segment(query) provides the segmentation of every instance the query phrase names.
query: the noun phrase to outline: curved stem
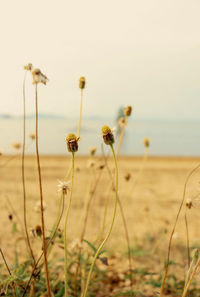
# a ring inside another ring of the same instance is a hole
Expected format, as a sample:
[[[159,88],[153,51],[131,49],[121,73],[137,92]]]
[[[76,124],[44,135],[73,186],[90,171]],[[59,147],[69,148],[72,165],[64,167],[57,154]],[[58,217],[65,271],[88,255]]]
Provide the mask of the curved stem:
[[[83,89],[81,89],[81,95],[80,110],[79,123],[78,124],[77,135],[78,139],[80,137],[80,133],[82,118],[82,111],[83,97]]]
[[[85,289],[83,296],[84,297],[86,297],[87,292],[91,277],[95,262],[98,257],[99,254],[101,250],[107,241],[111,233],[113,226],[116,214],[117,207],[118,195],[118,169],[117,162],[114,150],[112,145],[110,145],[113,155],[113,156],[115,163],[115,173],[116,177],[115,194],[115,200],[114,207],[111,224],[107,234],[105,238],[102,242],[97,250],[91,265],[88,276]]]
[[[59,213],[60,211],[60,205],[59,208],[58,214],[59,216],[59,220],[58,220],[52,235],[48,242],[46,248],[47,246],[47,250],[50,244],[54,238],[58,229],[58,227],[60,223],[63,213],[64,207],[64,197],[63,194],[61,198],[62,206],[61,213]],[[36,262],[31,273],[31,275],[27,283],[24,291],[22,297],[24,297],[29,286],[32,278],[34,274],[34,273],[38,266],[40,261],[42,258],[44,253],[42,252],[40,256]]]
[[[40,162],[38,144],[38,100],[37,89],[37,85],[36,83],[35,90],[35,95],[36,113],[36,152],[37,160],[38,172],[39,180],[40,198],[41,216],[42,231],[43,247],[44,257],[46,276],[46,281],[47,287],[48,297],[51,297],[50,285],[49,278],[48,266],[47,257],[46,243],[45,230],[44,218],[43,199],[42,184],[41,175]]]
[[[65,284],[65,297],[69,296],[68,295],[67,290],[67,241],[66,237],[67,225],[69,213],[71,205],[72,197],[73,186],[74,178],[74,152],[72,152],[72,171],[71,182],[70,193],[69,202],[65,219],[64,230],[64,249],[65,253],[64,264]]]
[[[183,195],[180,206],[178,210],[178,212],[175,221],[170,237],[169,241],[167,257],[167,261],[165,270],[162,283],[161,286],[159,297],[163,297],[162,296],[164,290],[164,287],[168,272],[170,256],[172,240],[174,232],[175,232],[176,227],[179,217],[180,213],[182,209],[185,198],[186,190],[187,185],[190,178],[195,171],[200,168],[200,164],[199,164],[192,170],[191,170],[186,179],[184,186]]]
[[[26,201],[26,197],[25,178],[25,171],[24,167],[25,157],[26,137],[26,109],[25,90],[25,86],[27,71],[26,71],[24,76],[23,87],[23,137],[22,156],[22,167],[21,165],[22,173],[22,178],[23,196],[23,203],[24,219],[24,223],[25,231],[27,242],[34,265],[35,263],[35,259],[31,245],[29,236],[28,231],[27,222],[27,218]]]

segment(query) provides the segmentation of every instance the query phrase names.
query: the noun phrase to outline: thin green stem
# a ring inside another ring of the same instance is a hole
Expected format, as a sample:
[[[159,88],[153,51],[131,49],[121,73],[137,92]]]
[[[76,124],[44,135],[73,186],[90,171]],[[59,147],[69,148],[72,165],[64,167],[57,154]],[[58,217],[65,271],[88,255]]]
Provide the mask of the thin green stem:
[[[117,206],[118,196],[118,169],[117,162],[114,150],[112,145],[110,145],[112,151],[115,164],[115,174],[116,178],[115,193],[115,198],[114,207],[111,224],[107,234],[105,238],[100,245],[96,252],[91,265],[87,279],[87,280],[83,297],[86,297],[92,273],[96,259],[97,259],[100,252],[103,247],[107,241],[111,233],[114,223],[116,215]]]
[[[65,283],[65,297],[69,296],[68,295],[67,290],[67,258],[67,239],[66,237],[67,225],[69,214],[70,209],[71,205],[72,197],[73,186],[74,178],[74,152],[72,152],[72,169],[71,182],[70,193],[69,202],[66,214],[64,228],[64,248],[65,254],[64,265]]]
[[[47,257],[46,242],[45,231],[44,214],[43,201],[42,182],[41,175],[40,162],[38,144],[38,100],[37,89],[37,85],[36,83],[35,90],[35,95],[36,113],[36,152],[37,160],[38,174],[39,180],[40,198],[41,216],[42,234],[43,245],[44,259],[45,264],[46,280],[47,287],[48,297],[51,297],[51,293],[50,286],[49,277],[48,266]]]

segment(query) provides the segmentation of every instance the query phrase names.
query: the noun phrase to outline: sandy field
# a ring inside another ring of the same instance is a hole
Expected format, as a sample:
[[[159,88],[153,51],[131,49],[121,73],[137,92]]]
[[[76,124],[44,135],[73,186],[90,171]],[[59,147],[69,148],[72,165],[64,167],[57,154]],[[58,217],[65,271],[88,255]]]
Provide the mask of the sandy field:
[[[169,237],[183,194],[184,183],[190,171],[200,163],[200,158],[150,157],[144,164],[142,157],[120,157],[118,161],[119,171],[119,196],[122,203],[129,231],[131,247],[139,243],[144,250],[149,241],[153,241],[152,255],[149,259],[149,266],[153,268],[157,256],[157,269],[162,270],[167,248]],[[91,189],[95,186],[95,181],[100,178],[91,204],[85,238],[93,242],[98,238],[101,229],[105,204],[109,196],[108,213],[106,224],[107,229],[113,209],[114,193],[110,188],[110,177],[106,168],[100,169],[105,161],[99,157],[94,157],[94,167],[88,168],[88,157],[77,156],[75,162],[75,179],[72,206],[70,213],[68,232],[69,242],[80,237],[83,224],[84,203],[88,201],[88,185],[91,184]],[[1,222],[0,229],[0,244],[9,262],[13,260],[15,247],[20,255],[24,256],[25,252],[20,230],[23,223],[23,202],[21,176],[21,161],[20,157],[1,156],[0,173]],[[45,206],[45,218],[47,235],[55,221],[58,208],[60,194],[57,191],[58,180],[63,180],[71,164],[71,160],[69,156],[41,156],[42,177]],[[28,220],[29,233],[36,225],[40,224],[40,215],[36,210],[39,199],[39,192],[36,156],[27,156],[25,162]],[[200,222],[199,218],[200,170],[196,170],[189,181],[185,195],[193,200],[194,207],[187,211],[191,247],[199,246],[199,232]],[[125,254],[126,250],[122,220],[118,209],[117,216],[112,234],[107,245],[108,250],[116,254]],[[186,208],[184,204],[183,210],[178,223],[173,242],[175,246],[184,246],[186,239],[186,233],[184,218]],[[171,256],[181,261],[182,268],[186,266],[187,259],[179,258],[174,249]],[[112,158],[108,158],[108,165],[113,173],[114,164]],[[13,222],[17,223],[18,232],[12,234]],[[129,172],[131,176],[128,182],[125,177]],[[59,227],[63,231],[63,218]],[[145,264],[141,256],[139,265]],[[9,218],[9,214],[13,216],[12,222]],[[19,244],[16,248],[16,237]],[[40,242],[35,245],[40,247]],[[35,239],[31,237],[33,244]]]

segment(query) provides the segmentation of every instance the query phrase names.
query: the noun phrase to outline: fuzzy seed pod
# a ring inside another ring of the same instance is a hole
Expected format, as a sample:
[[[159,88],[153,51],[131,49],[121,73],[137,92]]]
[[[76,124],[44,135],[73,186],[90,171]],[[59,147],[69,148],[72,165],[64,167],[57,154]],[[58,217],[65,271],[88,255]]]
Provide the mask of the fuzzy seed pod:
[[[124,115],[129,117],[131,115],[132,111],[132,107],[131,106],[127,106],[124,110]]]
[[[66,139],[67,147],[69,152],[77,152],[78,150],[78,142],[79,138],[77,138],[75,134],[71,133],[69,134],[68,135]]]
[[[80,77],[79,83],[79,87],[80,89],[84,89],[85,87],[85,77]]]
[[[149,138],[145,137],[143,140],[144,145],[146,148],[150,146],[150,142]]]
[[[105,144],[110,145],[111,145],[115,142],[114,137],[114,136],[111,129],[110,130],[109,126],[106,126],[106,125],[102,127],[102,134]]]

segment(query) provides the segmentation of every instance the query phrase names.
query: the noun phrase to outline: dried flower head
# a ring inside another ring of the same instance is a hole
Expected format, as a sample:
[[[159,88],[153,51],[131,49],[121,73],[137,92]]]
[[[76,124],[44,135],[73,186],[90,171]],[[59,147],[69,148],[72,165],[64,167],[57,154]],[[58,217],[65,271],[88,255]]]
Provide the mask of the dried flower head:
[[[71,133],[69,134],[68,135],[66,139],[67,147],[69,152],[77,152],[78,150],[78,142],[79,138],[77,138],[75,134]]]
[[[84,89],[85,87],[85,77],[80,77],[79,82],[79,87],[80,89]]]
[[[186,207],[189,209],[191,209],[193,205],[192,200],[191,198],[187,198],[186,201]]]
[[[36,235],[39,237],[41,237],[42,233],[42,230],[40,225],[37,225],[35,228]]]
[[[99,167],[100,170],[102,170],[106,167],[105,166],[104,164],[100,164]]]
[[[131,106],[127,106],[126,108],[125,106],[124,113],[125,116],[130,116],[132,112],[132,107]]]
[[[125,178],[126,181],[129,181],[131,177],[131,174],[129,173],[127,173],[124,178]]]
[[[28,64],[24,66],[24,70],[31,71],[32,71],[33,67],[32,63],[28,63]]]
[[[87,168],[91,168],[95,166],[95,162],[92,160],[88,160],[87,164]]]
[[[45,84],[49,81],[48,80],[47,76],[42,73],[40,69],[36,68],[32,71],[33,83],[34,84],[36,84],[41,83],[45,85],[47,85]]]
[[[97,147],[96,146],[93,146],[89,147],[89,152],[91,156],[94,156],[97,150]]]
[[[41,204],[40,200],[38,201],[37,201],[34,207],[34,210],[39,213],[40,213],[41,209]],[[46,204],[43,200],[43,211],[45,211],[47,206],[46,205]]]
[[[19,142],[14,142],[12,145],[13,148],[17,150],[19,150],[21,147],[21,143]]]
[[[78,250],[82,248],[82,244],[79,238],[75,238],[77,239],[74,239],[71,243],[69,247],[70,251],[73,251]]]
[[[4,155],[3,154],[3,151],[1,149],[0,151],[0,156]]]
[[[9,214],[8,217],[11,222],[13,219],[13,215],[11,214]]]
[[[109,126],[106,125],[102,127],[102,134],[105,144],[110,145],[111,145],[115,142],[113,133],[112,132],[112,131]]]
[[[143,140],[144,145],[147,149],[150,145],[150,141],[148,137],[145,137]]]
[[[123,128],[126,122],[125,118],[124,117],[120,117],[122,118],[119,118],[118,123],[118,125],[122,128]]]
[[[36,138],[36,134],[34,133],[30,133],[29,136],[31,140],[35,140]]]
[[[69,189],[69,186],[70,182],[68,181],[69,182],[63,181],[58,180],[58,183],[59,181],[57,188],[58,186],[58,192],[62,192],[64,196],[65,195],[66,195]]]

